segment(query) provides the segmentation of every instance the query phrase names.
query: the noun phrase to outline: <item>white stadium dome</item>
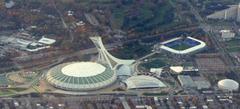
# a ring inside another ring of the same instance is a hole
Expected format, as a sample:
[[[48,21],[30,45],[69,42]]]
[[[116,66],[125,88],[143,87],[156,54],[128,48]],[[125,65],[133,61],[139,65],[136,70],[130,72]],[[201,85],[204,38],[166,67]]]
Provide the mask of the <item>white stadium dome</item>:
[[[127,79],[125,82],[127,86],[127,89],[138,89],[153,88],[162,88],[167,87],[164,83],[156,78],[149,76],[143,75],[139,75],[137,76],[133,76]]]
[[[66,63],[58,65],[50,69],[47,74],[47,81],[52,85],[58,88],[60,88],[66,90],[80,91],[83,90],[83,91],[90,90],[95,90],[109,85],[113,83],[116,79],[116,74],[111,68],[106,65],[94,62],[73,62],[69,63]]]
[[[234,91],[238,90],[239,86],[239,83],[231,79],[222,79],[224,80],[220,80],[218,83],[218,85],[219,89],[223,90]]]

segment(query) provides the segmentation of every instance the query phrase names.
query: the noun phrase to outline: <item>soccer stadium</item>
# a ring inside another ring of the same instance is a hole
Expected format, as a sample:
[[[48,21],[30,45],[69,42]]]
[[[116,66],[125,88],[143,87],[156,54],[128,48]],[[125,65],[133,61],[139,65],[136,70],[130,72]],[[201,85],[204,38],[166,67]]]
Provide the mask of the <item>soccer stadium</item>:
[[[102,88],[107,86],[113,83],[116,79],[116,75],[114,71],[109,67],[106,65],[94,62],[69,62],[71,63],[67,63],[61,64],[50,69],[48,73],[47,74],[47,81],[52,85],[56,87],[64,90],[79,91],[94,90]]]
[[[184,38],[182,37],[178,37],[161,43],[161,49],[163,49],[172,53],[177,54],[186,54],[191,53],[195,51],[199,50],[205,47],[206,45],[203,41],[196,39],[192,37],[188,37]]]

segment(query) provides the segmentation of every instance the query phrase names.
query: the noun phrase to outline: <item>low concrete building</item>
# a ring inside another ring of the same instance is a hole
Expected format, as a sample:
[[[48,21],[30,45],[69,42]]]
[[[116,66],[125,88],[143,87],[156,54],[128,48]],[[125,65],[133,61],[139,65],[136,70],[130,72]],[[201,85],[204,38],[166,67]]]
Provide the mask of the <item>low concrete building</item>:
[[[201,80],[197,80],[199,81],[194,81],[194,82],[196,85],[198,90],[207,89],[208,89],[212,86],[211,85],[208,81]]]
[[[235,33],[229,30],[221,30],[220,33],[221,33],[221,37],[223,41],[228,41],[234,38],[235,37]]]
[[[177,77],[182,87],[187,88],[196,88],[197,86],[196,85],[190,76],[186,75],[178,75],[178,77]]]
[[[43,44],[50,45],[55,43],[56,41],[56,40],[44,37],[42,37],[38,42]]]

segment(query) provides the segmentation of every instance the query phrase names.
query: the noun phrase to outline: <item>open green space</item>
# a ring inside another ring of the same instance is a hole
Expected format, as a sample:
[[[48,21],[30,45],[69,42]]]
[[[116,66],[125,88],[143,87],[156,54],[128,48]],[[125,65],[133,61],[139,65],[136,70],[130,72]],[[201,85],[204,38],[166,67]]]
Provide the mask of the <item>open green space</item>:
[[[154,29],[154,28],[159,26],[162,25],[167,24],[173,21],[174,17],[174,13],[173,8],[168,1],[160,2],[162,3],[158,2],[156,3],[152,1],[143,1],[139,2],[137,1],[133,1],[129,0],[131,1],[125,2],[121,5],[117,5],[116,7],[112,8],[112,23],[113,27],[125,29],[123,30],[131,30],[141,32]]]
[[[2,89],[1,91],[0,89],[0,96],[7,96],[14,95],[14,91],[6,89]]]
[[[159,68],[163,67],[167,65],[164,61],[159,59],[154,59],[156,60],[152,60],[148,62],[142,64],[141,66],[142,66],[148,69],[153,68]]]
[[[235,39],[233,40],[228,41],[227,40],[226,45],[230,47],[233,46],[239,46],[240,42],[240,40]]]
[[[228,41],[224,44],[226,44],[226,47],[229,52],[239,52],[240,50],[240,40],[238,40],[235,39],[233,40]]]
[[[20,92],[28,89],[25,88],[8,88],[8,90],[16,92]]]
[[[113,55],[119,58],[127,59],[138,58],[148,54],[151,52],[151,46],[147,45],[142,45],[138,42],[131,42],[133,43],[126,44],[125,43],[122,47],[112,51],[111,52]]]
[[[192,47],[186,44],[183,43],[176,45],[170,48],[172,48],[176,50],[185,50],[189,48],[190,48]]]
[[[0,77],[0,85],[7,85],[9,82],[5,74],[1,74]]]

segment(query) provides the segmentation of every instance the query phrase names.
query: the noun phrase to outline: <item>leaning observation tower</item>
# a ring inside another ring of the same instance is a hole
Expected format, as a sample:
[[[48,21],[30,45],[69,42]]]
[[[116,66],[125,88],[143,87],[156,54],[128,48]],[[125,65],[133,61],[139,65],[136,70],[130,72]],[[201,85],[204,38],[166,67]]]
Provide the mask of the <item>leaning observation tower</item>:
[[[98,61],[103,63],[107,63],[110,67],[112,70],[117,69],[115,68],[119,65],[130,65],[134,63],[135,61],[136,60],[131,60],[119,59],[111,55],[106,49],[103,44],[101,37],[97,36],[95,37],[90,37],[90,38],[95,45],[98,51]]]

